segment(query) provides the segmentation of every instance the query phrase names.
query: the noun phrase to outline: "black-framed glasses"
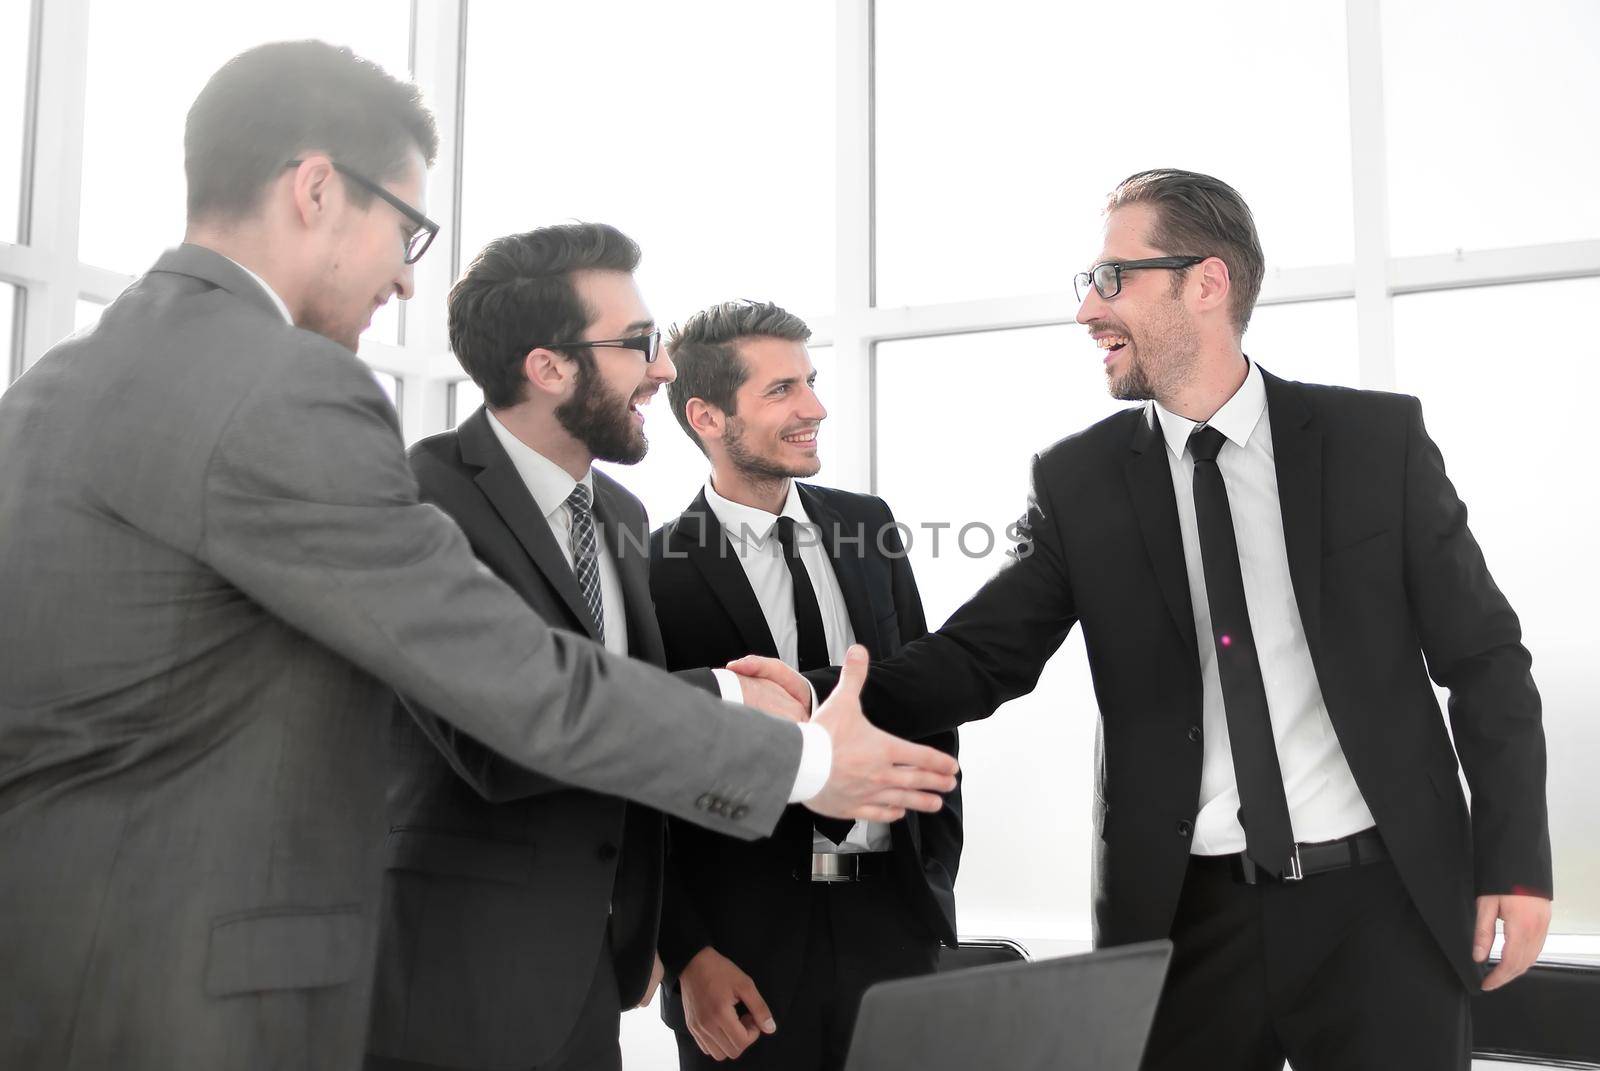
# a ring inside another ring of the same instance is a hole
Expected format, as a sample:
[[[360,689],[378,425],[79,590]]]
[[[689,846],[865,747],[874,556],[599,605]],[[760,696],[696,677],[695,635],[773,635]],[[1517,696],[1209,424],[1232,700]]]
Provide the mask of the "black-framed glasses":
[[[1102,299],[1109,300],[1117,296],[1122,288],[1122,276],[1125,271],[1154,268],[1177,270],[1194,266],[1209,258],[1199,256],[1170,256],[1119,262],[1106,262],[1096,265],[1088,271],[1076,274],[1073,279],[1076,296],[1080,303],[1084,300],[1091,285]]]
[[[359,172],[335,161],[330,161],[333,168],[345,177],[386,202],[413,224],[414,228],[406,240],[404,263],[415,264],[429,248],[440,229],[440,225]],[[296,159],[285,162],[285,167],[298,167],[304,160]]]
[[[642,352],[647,364],[652,363],[658,358],[660,348],[661,332],[658,328],[646,334],[627,338],[600,340],[582,340],[565,343],[545,343],[532,346],[528,349],[541,349],[562,350],[595,347],[628,349]]]

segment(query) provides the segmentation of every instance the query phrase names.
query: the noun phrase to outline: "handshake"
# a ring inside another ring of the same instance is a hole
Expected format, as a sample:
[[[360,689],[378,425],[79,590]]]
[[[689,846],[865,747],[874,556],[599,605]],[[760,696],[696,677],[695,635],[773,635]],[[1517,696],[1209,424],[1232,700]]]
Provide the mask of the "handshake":
[[[828,817],[893,822],[909,811],[937,812],[943,804],[939,794],[953,790],[956,784],[957,762],[952,756],[933,748],[907,742],[871,726],[862,712],[859,696],[867,675],[868,657],[865,648],[858,645],[850,647],[837,685],[826,702],[812,712],[813,689],[799,673],[778,659],[751,655],[729,663],[726,668],[739,676],[744,702],[767,714],[824,728],[831,743],[831,764],[827,781],[817,794],[803,801],[810,810]]]

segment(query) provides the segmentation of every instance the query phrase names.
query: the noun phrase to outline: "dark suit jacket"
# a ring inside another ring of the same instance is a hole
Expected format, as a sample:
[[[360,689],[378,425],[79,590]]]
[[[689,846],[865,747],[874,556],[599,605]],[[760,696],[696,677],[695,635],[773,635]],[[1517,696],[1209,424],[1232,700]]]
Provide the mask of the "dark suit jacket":
[[[747,844],[697,830],[685,823],[669,822],[671,854],[659,949],[670,976],[675,976],[700,949],[712,945],[750,975],[780,1020],[801,971],[810,899],[808,885],[794,878],[796,867],[809,864],[814,820],[807,809],[791,804],[770,839]],[[684,513],[651,536],[651,587],[667,651],[668,666],[719,665],[748,653],[777,657],[776,645],[741,564],[702,492]],[[887,504],[875,497],[800,483],[798,491],[807,514],[820,529],[844,597],[855,636],[876,661],[927,631],[914,576]],[[960,787],[935,815],[913,814],[891,826],[895,874],[910,913],[925,927],[931,941],[956,944],[954,886],[962,843]],[[682,1003],[676,985],[668,985],[663,1003],[663,1018],[677,1029],[684,1026]],[[958,751],[955,731],[944,731],[924,741],[953,755]]]
[[[1545,793],[1546,757],[1539,702],[1516,616],[1492,580],[1415,398],[1284,381],[1266,374],[1267,400],[1292,584],[1323,698],[1345,756],[1414,903],[1465,983],[1475,989],[1479,971],[1469,958],[1475,895],[1552,889]],[[1202,680],[1174,492],[1161,432],[1138,409],[1123,411],[1047,449],[1033,461],[1033,488],[1018,554],[938,631],[871,669],[862,699],[871,719],[893,732],[915,736],[988,714],[1004,701],[1029,691],[1075,621],[1081,622],[1101,717],[1095,821],[1098,832],[1093,904],[1097,944],[1119,944],[1167,936],[1186,870],[1201,775]],[[1429,683],[1449,688],[1454,751]],[[1473,794],[1471,819],[1457,779],[1457,755]],[[813,683],[828,688],[835,674],[817,673]]]
[[[652,967],[659,913],[664,832],[660,812],[556,782],[507,761],[430,713],[399,706],[392,723],[387,865],[370,1049],[374,1054],[456,1067],[522,1071],[543,1062],[562,1044],[576,1022],[610,920],[619,988],[628,1007],[643,993]],[[480,559],[551,625],[598,640],[598,631],[548,522],[480,409],[458,428],[418,442],[408,453],[423,500],[439,506],[459,524]],[[643,506],[615,480],[594,472],[594,515],[617,569],[625,604],[630,655],[659,666],[665,657],[648,586],[647,519]],[[715,695],[717,688],[709,669],[679,674]]]
[[[396,689],[415,696],[479,739],[547,774],[749,837],[768,834],[782,813],[802,747],[798,730],[674,684],[661,672],[550,628],[475,560],[460,530],[436,509],[419,503],[393,407],[354,353],[285,321],[262,286],[218,252],[189,244],[170,251],[107,308],[95,327],[56,346],[0,397],[0,1064],[8,1069],[355,1068],[366,1042],[382,871],[386,728]],[[641,743],[640,716],[658,729]]]

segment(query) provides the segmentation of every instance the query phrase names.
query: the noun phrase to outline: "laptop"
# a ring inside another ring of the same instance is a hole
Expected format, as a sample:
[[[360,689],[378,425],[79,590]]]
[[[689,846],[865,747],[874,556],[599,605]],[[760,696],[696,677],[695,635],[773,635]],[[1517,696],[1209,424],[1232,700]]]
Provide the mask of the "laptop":
[[[849,1071],[970,1071],[975,1068],[1004,1068],[1010,1071],[1138,1071],[1172,951],[1171,942],[1164,940],[1039,961],[985,966],[881,983],[868,989],[862,1000],[845,1069]]]

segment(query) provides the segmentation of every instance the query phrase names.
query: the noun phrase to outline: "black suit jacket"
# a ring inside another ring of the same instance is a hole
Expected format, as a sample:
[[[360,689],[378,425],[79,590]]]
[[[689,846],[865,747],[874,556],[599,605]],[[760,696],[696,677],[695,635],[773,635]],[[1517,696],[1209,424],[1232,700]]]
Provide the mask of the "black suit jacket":
[[[670,856],[659,949],[670,976],[675,977],[698,951],[711,944],[750,975],[778,1018],[788,1004],[801,971],[810,905],[808,884],[794,878],[795,867],[809,863],[814,818],[803,806],[791,805],[768,840],[743,843],[669,821]],[[719,665],[748,653],[777,657],[776,645],[740,562],[701,492],[686,512],[652,535],[651,588],[666,647],[668,667]],[[801,502],[827,546],[856,637],[876,661],[899,650],[903,643],[926,634],[926,623],[914,576],[887,504],[875,497],[799,484]],[[930,939],[956,944],[954,885],[962,843],[960,788],[936,815],[913,814],[891,825],[895,875],[910,910],[926,929]],[[666,986],[662,1017],[677,1029],[684,1026],[682,1003],[675,984]],[[955,731],[943,731],[924,741],[953,755],[958,751]]]
[[[388,859],[369,1052],[379,1055],[460,1067],[523,1070],[543,1062],[571,1032],[600,953],[609,916],[619,988],[627,1005],[643,993],[652,966],[660,902],[664,823],[658,811],[571,787],[510,763],[429,713],[398,708],[391,729]],[[595,638],[598,634],[575,579],[542,513],[479,408],[460,428],[418,442],[408,454],[424,500],[440,507],[460,525],[481,561],[522,596],[550,625]],[[648,590],[647,517],[641,503],[613,480],[596,470],[593,509],[622,582],[631,656],[662,666],[664,653]],[[680,675],[714,693],[717,687],[708,669]]]
[[[1325,705],[1349,765],[1416,907],[1465,983],[1475,990],[1480,971],[1469,958],[1475,895],[1552,890],[1545,792],[1546,757],[1539,701],[1516,615],[1493,582],[1415,398],[1285,381],[1264,376],[1292,585]],[[1003,702],[1030,690],[1074,623],[1081,621],[1100,714],[1096,801],[1095,938],[1102,945],[1166,937],[1185,875],[1201,776],[1202,680],[1175,498],[1162,435],[1140,408],[1110,417],[1038,454],[1017,555],[936,633],[872,667],[862,698],[870,718],[893,733],[915,736],[987,715]],[[1429,677],[1449,690],[1453,751]],[[1471,819],[1457,779],[1457,757],[1472,791]],[[819,671],[812,682],[825,690],[837,674]]]

